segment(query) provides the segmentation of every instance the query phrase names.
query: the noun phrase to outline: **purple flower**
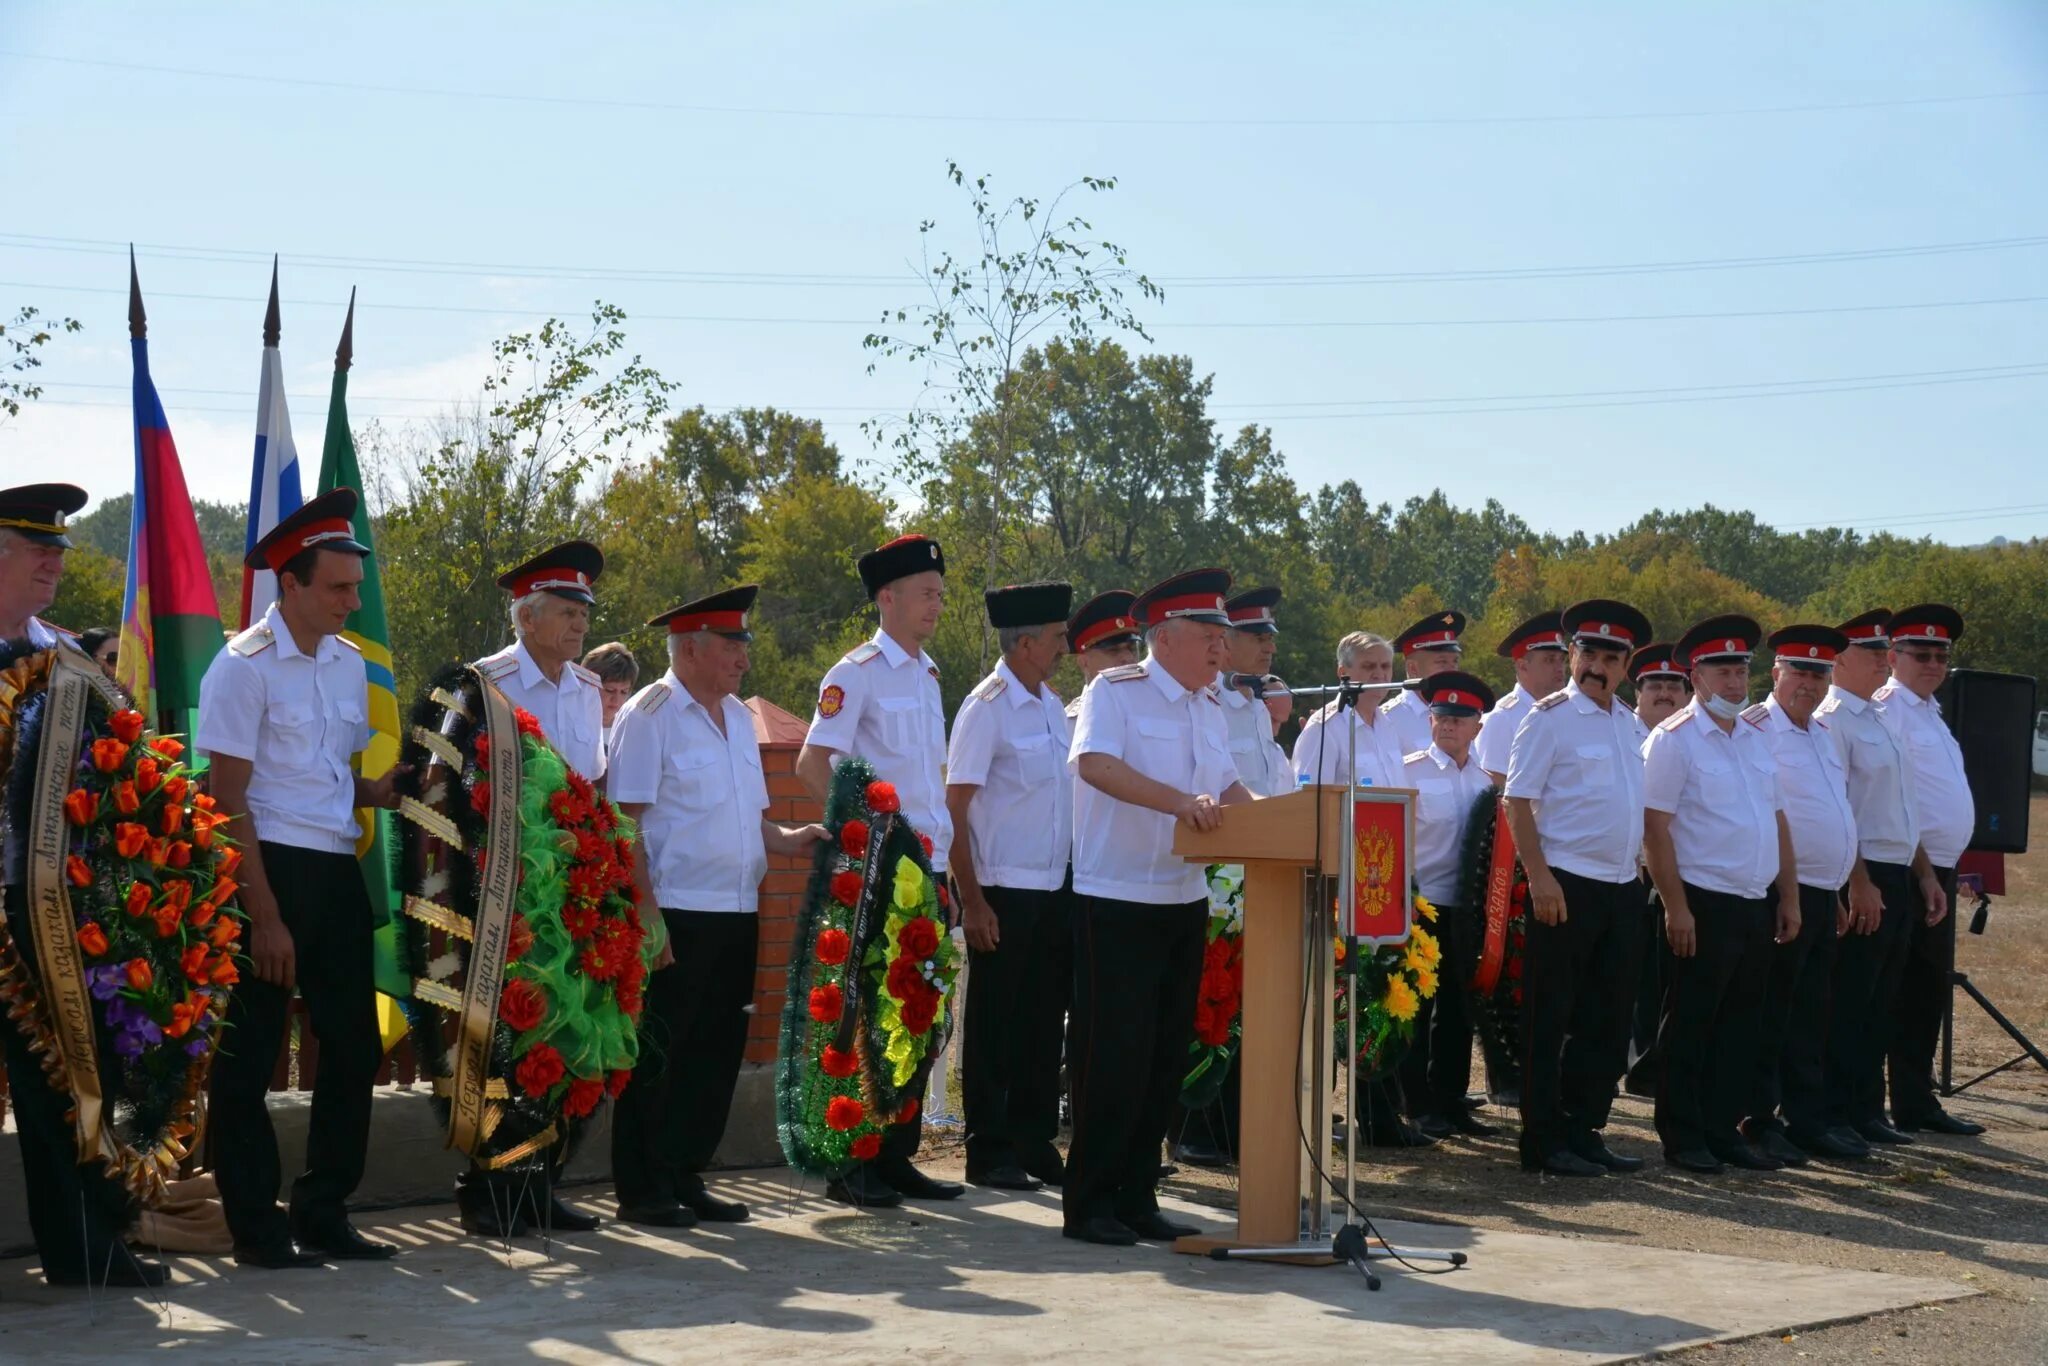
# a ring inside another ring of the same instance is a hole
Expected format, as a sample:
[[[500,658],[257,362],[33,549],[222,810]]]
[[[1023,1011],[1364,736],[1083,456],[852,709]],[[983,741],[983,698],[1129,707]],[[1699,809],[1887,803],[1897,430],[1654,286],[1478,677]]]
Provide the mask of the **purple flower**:
[[[125,980],[123,966],[116,964],[88,968],[89,991],[94,998],[103,1002],[115,1001]],[[111,1024],[114,1012],[110,1009],[107,1013]]]
[[[210,1039],[203,1035],[197,1035],[188,1040],[184,1050],[189,1057],[196,1058],[204,1056],[210,1045]]]
[[[114,1049],[120,1056],[131,1061],[139,1057],[144,1050],[145,1042],[139,1034],[132,1032],[121,1032],[114,1039]]]

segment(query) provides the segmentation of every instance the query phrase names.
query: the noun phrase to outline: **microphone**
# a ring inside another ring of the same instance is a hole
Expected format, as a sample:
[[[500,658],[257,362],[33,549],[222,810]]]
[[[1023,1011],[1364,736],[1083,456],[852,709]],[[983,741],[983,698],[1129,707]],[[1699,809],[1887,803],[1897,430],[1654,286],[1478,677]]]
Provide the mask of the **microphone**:
[[[1262,698],[1269,687],[1284,694],[1287,690],[1278,675],[1231,672],[1224,672],[1220,680],[1221,686],[1227,689],[1247,689],[1255,699]]]

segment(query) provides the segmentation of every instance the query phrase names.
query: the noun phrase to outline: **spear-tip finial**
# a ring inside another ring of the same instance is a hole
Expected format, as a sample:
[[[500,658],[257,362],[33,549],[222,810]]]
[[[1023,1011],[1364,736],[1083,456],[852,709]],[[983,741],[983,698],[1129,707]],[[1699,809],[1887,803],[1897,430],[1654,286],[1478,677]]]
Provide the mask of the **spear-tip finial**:
[[[133,246],[131,242],[130,249],[131,275],[129,297],[129,321],[131,338],[140,340],[146,338],[146,319],[141,296]]]
[[[279,345],[281,330],[278,289],[278,256],[273,254],[273,271],[264,323],[263,341],[266,348],[273,348]]]
[[[352,361],[352,338],[353,312],[356,290],[352,287],[343,329],[335,358],[335,367],[337,372],[346,372],[350,368]]]

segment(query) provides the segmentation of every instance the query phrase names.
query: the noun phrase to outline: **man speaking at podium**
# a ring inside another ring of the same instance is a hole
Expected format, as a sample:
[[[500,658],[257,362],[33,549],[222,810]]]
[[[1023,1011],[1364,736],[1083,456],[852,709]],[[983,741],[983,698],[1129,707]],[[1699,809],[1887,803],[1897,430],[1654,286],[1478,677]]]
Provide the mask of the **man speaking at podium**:
[[[1164,1218],[1156,1201],[1157,1160],[1185,1068],[1204,950],[1209,903],[1202,868],[1173,854],[1176,825],[1211,831],[1221,824],[1220,806],[1252,800],[1233,762],[1221,703],[1213,686],[1223,658],[1230,574],[1205,568],[1171,577],[1139,595],[1132,610],[1146,628],[1151,653],[1144,662],[1106,670],[1083,694],[1070,756],[1077,783],[1074,854],[1076,993],[1069,1038],[1075,1124],[1062,1196],[1064,1236],[1112,1246],[1129,1246],[1141,1238],[1168,1241],[1199,1231]]]

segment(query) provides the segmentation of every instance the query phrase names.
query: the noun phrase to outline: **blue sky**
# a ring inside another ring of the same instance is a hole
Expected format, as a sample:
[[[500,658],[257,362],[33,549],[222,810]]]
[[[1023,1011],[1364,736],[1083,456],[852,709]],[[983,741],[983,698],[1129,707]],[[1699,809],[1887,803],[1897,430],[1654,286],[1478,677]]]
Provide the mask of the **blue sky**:
[[[2048,534],[2048,10],[2038,5],[1030,5],[897,4],[249,7],[0,3],[0,310],[28,302],[89,324],[48,354],[48,399],[0,429],[0,475],[73,477],[105,495],[131,479],[121,242],[137,242],[157,376],[195,493],[246,496],[269,251],[283,253],[284,356],[302,459],[315,465],[331,356],[349,286],[360,288],[352,412],[400,423],[476,393],[491,338],[601,297],[628,309],[633,344],[695,403],[777,405],[823,418],[848,453],[874,460],[855,424],[913,401],[909,371],[867,376],[860,320],[918,297],[916,284],[593,280],[591,270],[874,277],[909,271],[921,218],[964,231],[965,203],[942,176],[949,157],[1010,193],[1050,194],[1083,173],[1118,177],[1119,189],[1082,206],[1168,293],[1145,314],[1157,340],[1215,376],[1218,423],[1266,422],[1305,487],[1345,477],[1392,502],[1440,486],[1468,505],[1494,496],[1544,530],[1612,529],[1652,507],[1744,506],[1781,525],[1843,523],[1965,542]],[[1781,381],[1825,381],[1834,392],[1748,397]],[[827,321],[657,321],[644,315]],[[1713,268],[1615,271],[1676,261]]]

